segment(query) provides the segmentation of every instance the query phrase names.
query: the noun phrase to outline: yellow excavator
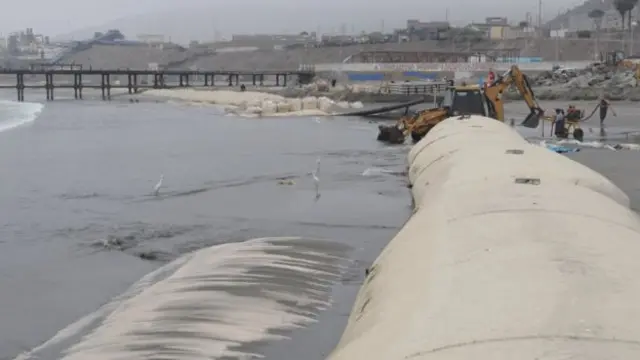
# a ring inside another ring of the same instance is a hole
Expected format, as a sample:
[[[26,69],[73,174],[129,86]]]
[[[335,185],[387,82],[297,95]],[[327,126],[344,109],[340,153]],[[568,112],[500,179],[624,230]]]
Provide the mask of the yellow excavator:
[[[600,55],[601,63],[611,68],[631,70],[634,72],[634,76],[636,80],[640,80],[640,59],[638,56],[628,57],[626,55],[623,51],[611,51]]]
[[[430,129],[438,123],[451,116],[472,114],[485,116],[504,121],[504,108],[502,97],[505,91],[511,86],[515,86],[529,108],[530,112],[521,125],[528,128],[535,128],[539,126],[540,119],[544,117],[544,111],[539,107],[526,75],[514,64],[507,73],[497,78],[494,82],[482,87],[477,85],[473,86],[454,86],[449,89],[443,101],[443,106],[421,111],[415,115],[401,118],[394,126],[379,126],[378,140],[391,143],[404,143],[406,135],[410,134],[415,143],[424,137]]]

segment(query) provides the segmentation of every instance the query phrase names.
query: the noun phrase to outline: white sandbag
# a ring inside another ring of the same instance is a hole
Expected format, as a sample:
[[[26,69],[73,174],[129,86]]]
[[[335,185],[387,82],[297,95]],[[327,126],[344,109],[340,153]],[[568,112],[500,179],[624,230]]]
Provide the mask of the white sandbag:
[[[306,97],[302,99],[302,110],[313,110],[318,109],[318,99],[315,97],[309,96],[311,97]]]
[[[252,107],[248,107],[244,112],[248,114],[260,114],[262,113],[262,109],[261,107],[253,106]]]
[[[324,112],[328,112],[335,104],[335,102],[330,99],[326,97],[322,97],[318,98],[318,109],[319,109]]]
[[[275,102],[268,100],[264,100],[266,101],[263,101],[261,106],[263,115],[270,115],[276,113],[277,113],[277,106]]]
[[[293,99],[288,99],[287,101],[291,106],[292,111],[298,111],[302,110],[302,100],[299,98],[295,98]]]
[[[281,103],[277,103],[277,112],[280,113],[287,113],[292,111],[292,105],[286,102],[279,102]]]

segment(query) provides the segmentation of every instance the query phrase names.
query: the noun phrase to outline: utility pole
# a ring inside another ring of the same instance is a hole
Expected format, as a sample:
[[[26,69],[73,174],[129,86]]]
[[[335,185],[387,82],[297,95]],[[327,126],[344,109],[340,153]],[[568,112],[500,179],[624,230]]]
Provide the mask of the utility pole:
[[[538,0],[538,20],[537,18],[538,35],[541,39],[542,37],[542,0]]]
[[[556,62],[560,61],[560,33],[563,33],[563,30],[565,29],[561,29],[561,31],[557,33],[556,36],[555,47],[556,45]]]

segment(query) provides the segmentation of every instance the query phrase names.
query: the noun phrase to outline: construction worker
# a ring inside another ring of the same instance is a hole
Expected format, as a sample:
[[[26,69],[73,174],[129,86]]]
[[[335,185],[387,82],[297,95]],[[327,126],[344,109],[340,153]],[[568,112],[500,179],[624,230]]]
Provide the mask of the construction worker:
[[[489,84],[492,84],[495,80],[495,74],[493,70],[494,69],[490,69],[488,75],[488,80]]]
[[[565,118],[566,120],[571,121],[576,121],[580,120],[581,114],[581,112],[580,111],[576,109],[574,105],[569,105]]]
[[[602,128],[604,124],[604,121],[606,118],[608,110],[610,107],[614,116],[618,116],[617,115],[613,109],[609,101],[604,98],[604,95],[600,100],[599,104],[600,116],[600,127]]]
[[[565,117],[564,110],[562,109],[556,109],[556,114],[554,120],[553,127],[554,125],[554,131],[555,135],[559,138],[565,138],[567,137],[565,125]]]

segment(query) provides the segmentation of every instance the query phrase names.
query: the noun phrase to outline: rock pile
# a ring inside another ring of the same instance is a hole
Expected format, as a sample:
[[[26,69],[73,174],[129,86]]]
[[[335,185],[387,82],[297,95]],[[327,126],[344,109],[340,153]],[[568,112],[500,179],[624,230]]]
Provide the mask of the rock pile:
[[[640,101],[640,88],[632,70],[612,68],[603,64],[595,63],[584,69],[560,69],[544,72],[531,78],[531,84],[538,98],[544,100],[595,100],[604,95],[611,100],[625,100]],[[509,97],[513,99],[519,96],[512,93]]]

